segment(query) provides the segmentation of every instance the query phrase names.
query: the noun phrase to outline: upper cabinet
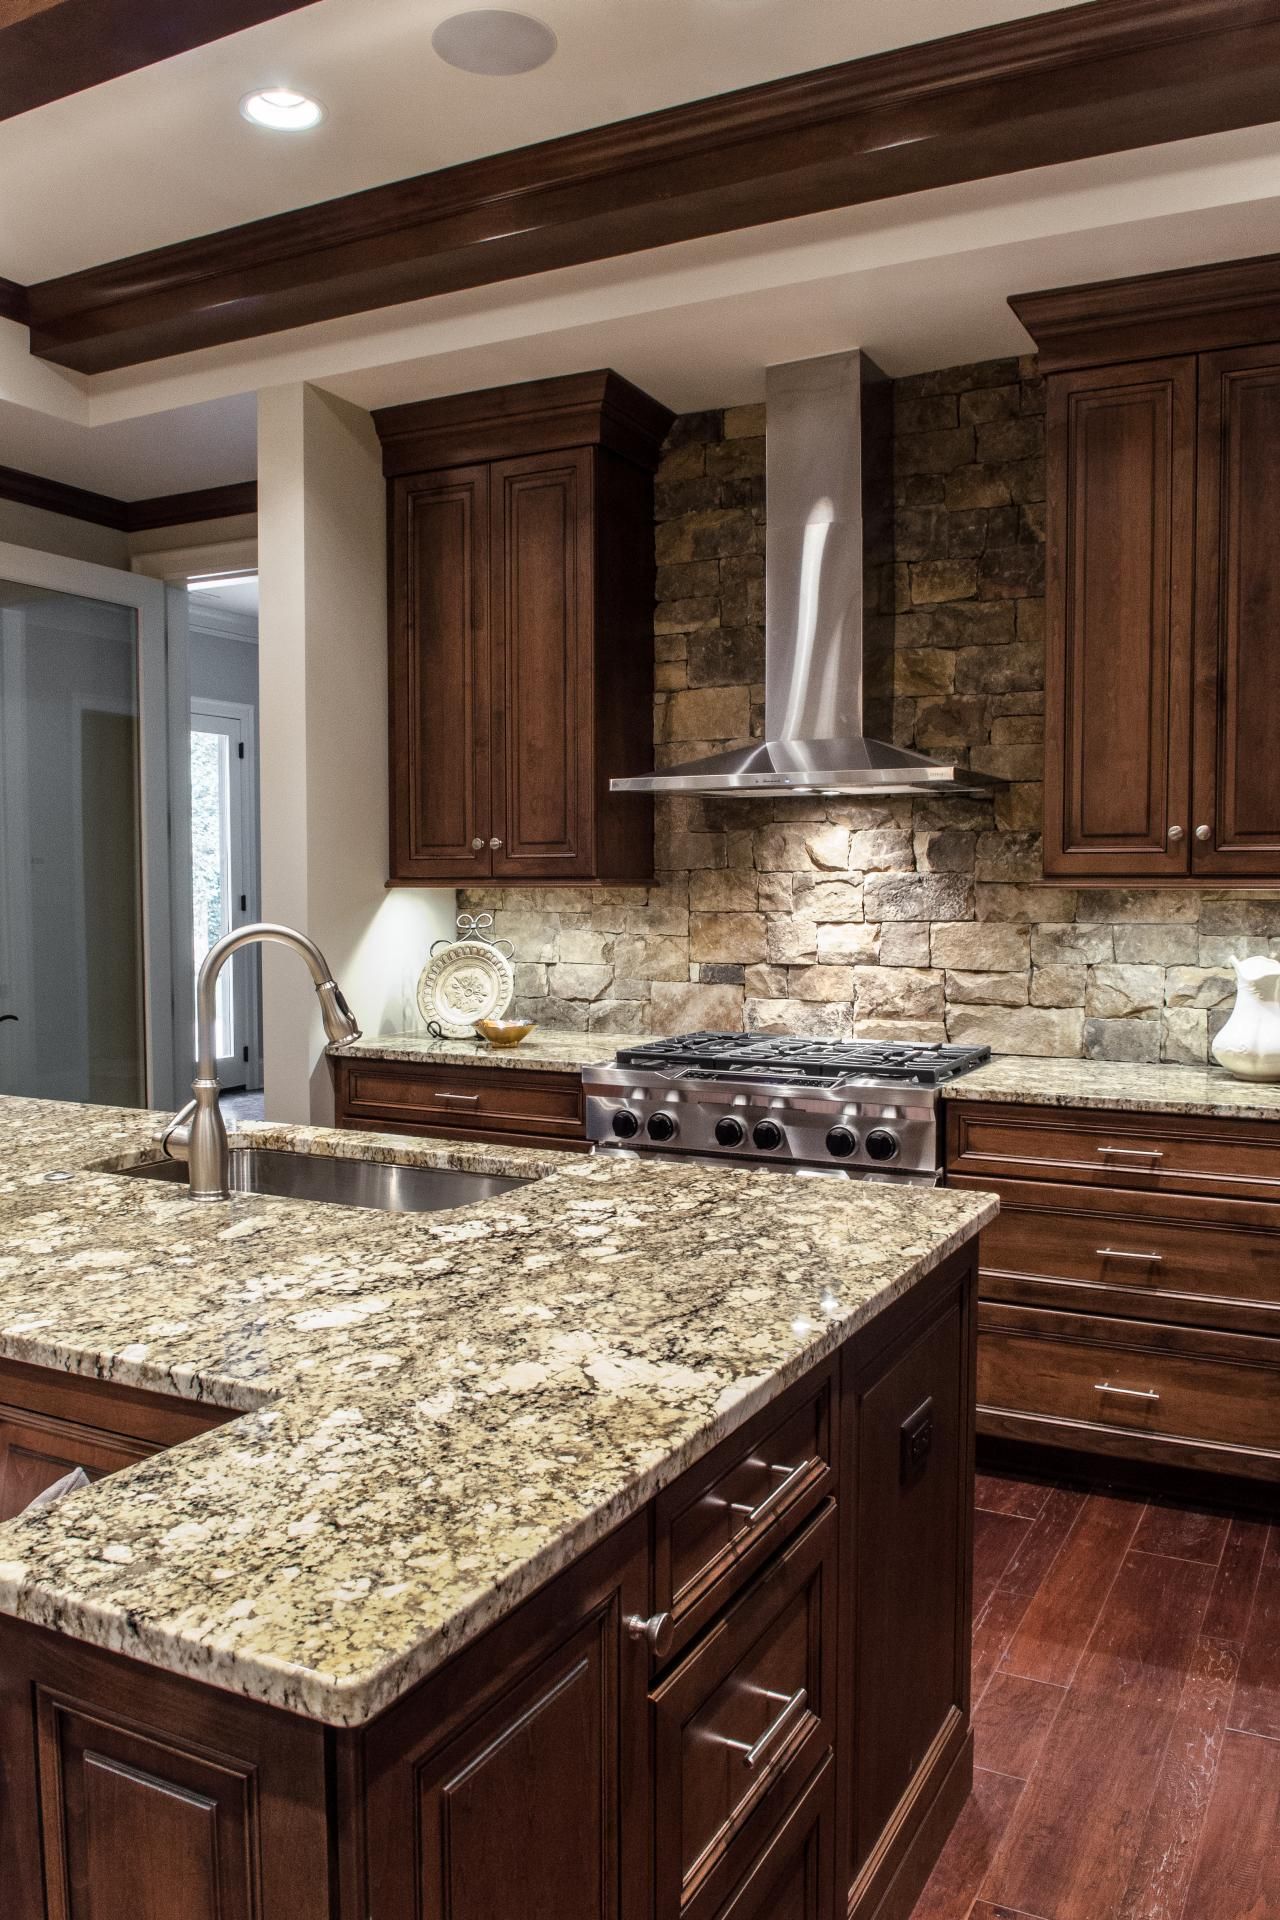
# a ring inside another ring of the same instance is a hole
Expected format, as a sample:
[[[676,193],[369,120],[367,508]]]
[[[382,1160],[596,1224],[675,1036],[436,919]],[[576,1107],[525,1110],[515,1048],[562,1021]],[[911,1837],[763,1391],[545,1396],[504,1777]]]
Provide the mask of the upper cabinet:
[[[1269,749],[1280,606],[1280,345],[1256,342],[1259,332],[1279,332],[1280,259],[1027,296],[1011,303],[1036,340],[1047,381],[1048,445],[1045,875],[1079,881],[1280,880],[1280,755]]]
[[[598,372],[387,409],[375,415],[389,487],[391,881],[443,885],[642,881],[653,874],[653,805],[641,796],[610,794],[609,777],[649,763],[652,752],[654,553],[653,473],[672,414],[613,372]]]

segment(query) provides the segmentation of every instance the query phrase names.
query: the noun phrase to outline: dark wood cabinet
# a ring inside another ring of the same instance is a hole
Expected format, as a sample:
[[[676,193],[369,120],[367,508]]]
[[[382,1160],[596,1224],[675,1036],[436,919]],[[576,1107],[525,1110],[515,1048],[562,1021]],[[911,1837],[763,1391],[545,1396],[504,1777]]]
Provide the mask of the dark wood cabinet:
[[[1264,260],[1241,282],[1239,262],[1202,270],[1195,284],[1177,273],[1021,297],[1012,303],[1037,342],[1047,379],[1046,760],[1044,870],[1047,877],[1085,882],[1251,882],[1280,879],[1280,762],[1273,749],[1275,635],[1280,611],[1280,345],[1256,345],[1260,317],[1280,302],[1280,267]]]
[[[653,472],[671,413],[612,373],[598,373],[393,408],[376,415],[390,491],[390,638],[391,882],[445,884],[642,880],[652,875],[652,806],[642,796],[610,794],[610,777],[652,763]]]
[[[497,1066],[364,1060],[344,1055],[331,1057],[335,1096],[335,1124],[341,1128],[445,1136],[498,1144],[565,1147],[586,1152],[584,1092],[580,1072]]]

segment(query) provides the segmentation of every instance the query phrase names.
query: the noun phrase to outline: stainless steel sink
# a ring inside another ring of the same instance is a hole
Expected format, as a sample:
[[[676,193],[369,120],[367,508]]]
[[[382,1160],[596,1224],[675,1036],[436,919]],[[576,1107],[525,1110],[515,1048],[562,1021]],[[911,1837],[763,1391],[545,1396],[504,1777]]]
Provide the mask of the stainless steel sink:
[[[531,1180],[462,1170],[328,1157],[284,1150],[233,1147],[229,1158],[232,1191],[400,1212],[443,1210],[470,1205],[532,1184]],[[186,1183],[186,1164],[166,1158],[126,1170],[131,1177]]]

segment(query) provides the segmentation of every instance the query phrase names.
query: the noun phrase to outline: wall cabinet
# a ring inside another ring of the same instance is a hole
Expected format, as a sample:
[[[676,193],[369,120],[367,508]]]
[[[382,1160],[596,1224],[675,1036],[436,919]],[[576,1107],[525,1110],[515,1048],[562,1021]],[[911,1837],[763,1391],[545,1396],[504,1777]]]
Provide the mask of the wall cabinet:
[[[610,777],[652,764],[654,469],[672,414],[614,374],[601,372],[389,409],[375,415],[389,484],[391,881],[434,885],[644,880],[652,875],[652,806],[642,796],[610,794]]]
[[[5,1863],[5,1920],[120,1920],[139,1912],[198,1920],[650,1920],[905,1920],[972,1780],[968,1655],[971,1539],[974,1249],[964,1249],[919,1282],[626,1522],[362,1730],[331,1729],[0,1617],[0,1857]]]
[[[1237,310],[1205,298],[1214,269],[1199,271],[1192,308],[1185,278],[1176,274],[1026,297],[1012,303],[1038,343],[1047,377],[1048,446],[1045,875],[1078,881],[1243,882],[1280,879],[1280,762],[1270,738],[1276,691],[1275,635],[1280,608],[1280,345],[1254,344],[1261,317],[1276,310],[1280,276],[1274,262],[1257,262],[1261,284]]]

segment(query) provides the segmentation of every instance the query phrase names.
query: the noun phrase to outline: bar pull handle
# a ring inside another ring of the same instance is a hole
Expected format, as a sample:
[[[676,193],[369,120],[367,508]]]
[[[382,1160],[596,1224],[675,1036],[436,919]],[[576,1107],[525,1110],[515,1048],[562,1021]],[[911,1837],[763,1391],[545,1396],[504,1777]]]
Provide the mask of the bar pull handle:
[[[1103,1259],[1137,1262],[1152,1265],[1162,1265],[1163,1255],[1156,1252],[1131,1251],[1100,1246],[1096,1251],[1097,1256]]]
[[[1132,1398],[1152,1404],[1158,1403],[1161,1397],[1158,1391],[1150,1389],[1130,1389],[1114,1385],[1109,1382],[1095,1383],[1094,1391],[1101,1394]]]
[[[807,1689],[801,1688],[789,1696],[774,1692],[767,1693],[766,1698],[783,1703],[779,1713],[753,1745],[722,1736],[722,1743],[741,1753],[743,1766],[753,1772],[776,1743],[793,1730],[797,1720],[808,1707]]]
[[[443,1091],[438,1091],[435,1096],[438,1102],[473,1107],[479,1105],[479,1094],[467,1094]]]
[[[774,1465],[769,1467],[770,1474],[783,1476],[759,1504],[750,1508],[740,1502],[731,1502],[731,1511],[744,1515],[741,1531],[745,1531],[757,1525],[783,1503],[789,1494],[816,1464],[812,1458],[806,1458],[793,1467]]]
[[[1161,1150],[1126,1147],[1100,1146],[1096,1150],[1099,1156],[1111,1157],[1143,1159],[1155,1162],[1163,1159],[1164,1155]]]

